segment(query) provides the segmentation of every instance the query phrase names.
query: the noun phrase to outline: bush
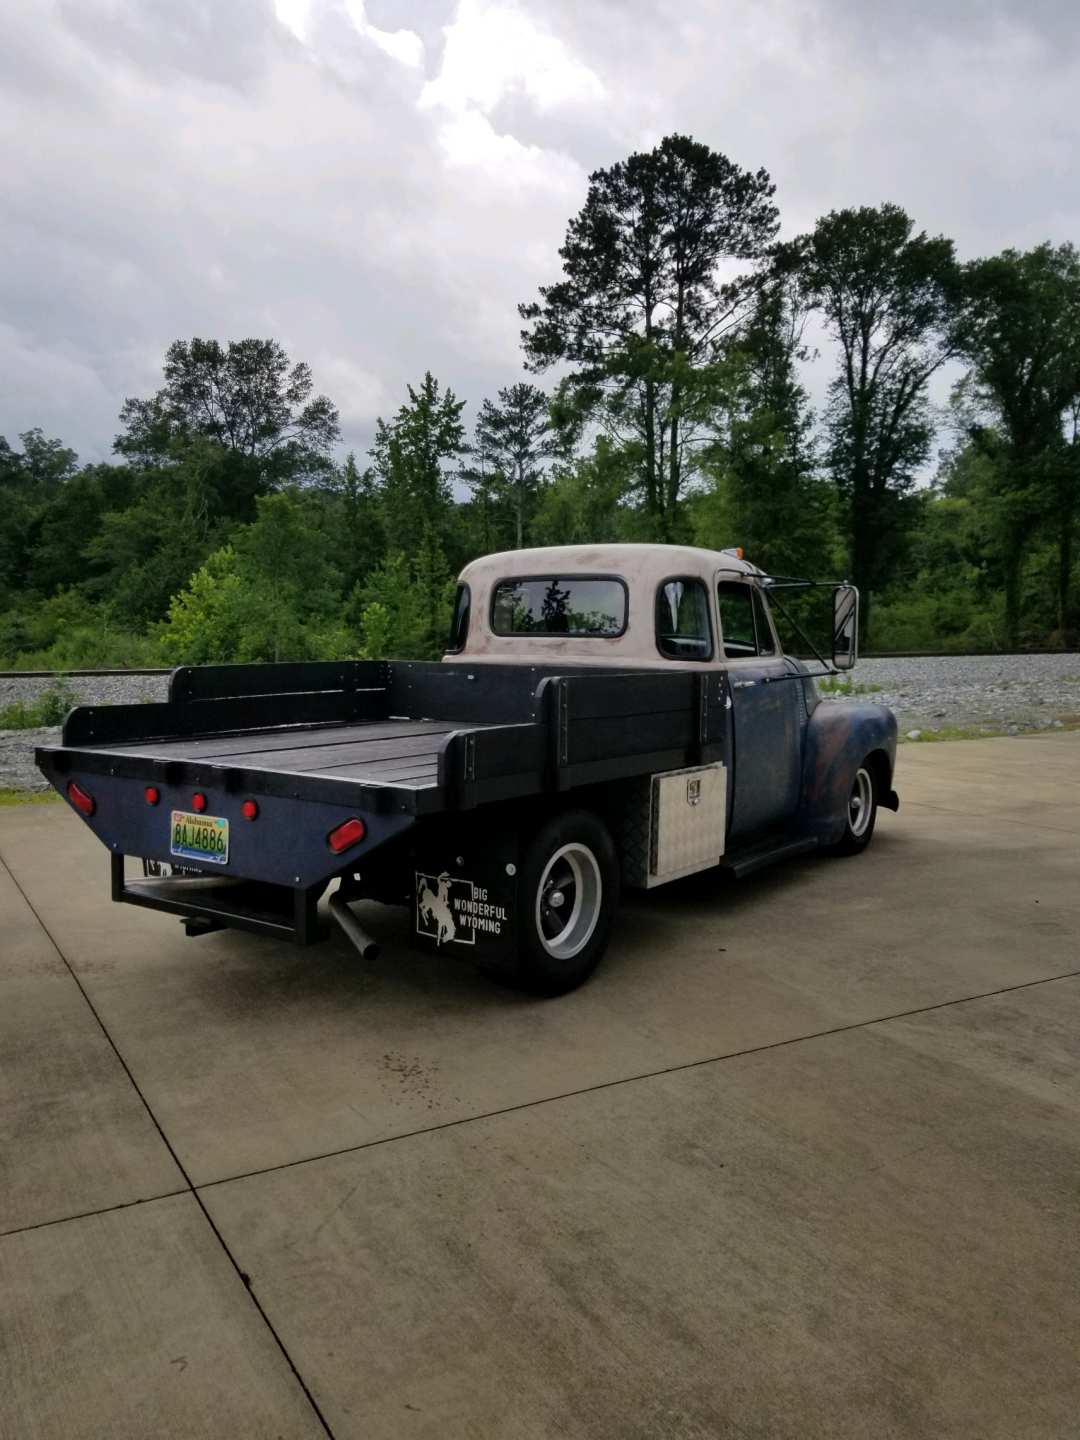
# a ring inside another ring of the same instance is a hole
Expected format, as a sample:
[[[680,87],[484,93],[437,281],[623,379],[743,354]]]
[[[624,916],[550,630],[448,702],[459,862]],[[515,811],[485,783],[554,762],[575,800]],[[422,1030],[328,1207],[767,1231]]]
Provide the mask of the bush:
[[[33,701],[17,700],[0,709],[0,729],[26,729],[60,725],[67,714],[78,702],[77,696],[67,687],[62,678],[56,685],[46,690]]]

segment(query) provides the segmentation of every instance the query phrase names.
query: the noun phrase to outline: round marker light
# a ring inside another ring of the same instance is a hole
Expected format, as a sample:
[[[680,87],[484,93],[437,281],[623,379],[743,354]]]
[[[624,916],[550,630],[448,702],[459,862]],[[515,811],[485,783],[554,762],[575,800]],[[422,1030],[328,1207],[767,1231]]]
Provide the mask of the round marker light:
[[[147,786],[144,791],[144,797],[147,804],[151,806],[155,806],[159,803],[160,797],[160,791],[154,786]]]
[[[204,812],[207,807],[207,800],[205,795],[201,792],[196,792],[192,798],[192,807],[195,812],[200,813]]]
[[[248,820],[254,820],[258,817],[259,809],[257,802],[252,799],[247,799],[242,803],[241,812],[244,818]]]

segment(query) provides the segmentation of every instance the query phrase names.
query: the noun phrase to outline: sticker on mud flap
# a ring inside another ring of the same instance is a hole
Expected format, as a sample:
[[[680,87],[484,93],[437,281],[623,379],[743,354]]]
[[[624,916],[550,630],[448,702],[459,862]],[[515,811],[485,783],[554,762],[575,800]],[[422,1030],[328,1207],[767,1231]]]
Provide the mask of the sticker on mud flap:
[[[505,906],[490,901],[488,890],[465,878],[451,876],[446,872],[434,875],[416,871],[416,933],[434,939],[438,946],[449,943],[475,945],[478,935],[500,937],[508,923],[508,914]]]

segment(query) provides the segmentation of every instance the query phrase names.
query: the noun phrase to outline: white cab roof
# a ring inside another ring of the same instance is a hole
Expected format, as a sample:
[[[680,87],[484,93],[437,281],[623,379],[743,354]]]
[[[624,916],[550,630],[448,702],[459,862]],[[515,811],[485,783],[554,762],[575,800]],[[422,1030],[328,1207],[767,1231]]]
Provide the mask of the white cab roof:
[[[657,579],[682,573],[710,577],[718,570],[751,575],[761,574],[757,567],[733,554],[699,547],[659,544],[599,543],[592,544],[543,547],[493,553],[471,562],[461,573],[461,582],[470,584],[507,578],[560,573],[620,574],[626,578]]]
[[[459,658],[474,662],[605,664],[686,668],[698,662],[665,659],[658,653],[655,636],[655,594],[660,583],[678,577],[696,577],[704,583],[710,596],[710,613],[716,633],[714,581],[719,572],[748,577],[763,573],[754,566],[732,554],[697,547],[653,544],[593,544],[535,548],[491,554],[475,560],[461,572],[461,582],[469,586],[471,597],[469,626],[464,652],[446,659]],[[626,582],[630,598],[626,628],[619,636],[502,635],[494,634],[489,623],[494,587],[502,580],[568,576],[577,574],[619,577]]]

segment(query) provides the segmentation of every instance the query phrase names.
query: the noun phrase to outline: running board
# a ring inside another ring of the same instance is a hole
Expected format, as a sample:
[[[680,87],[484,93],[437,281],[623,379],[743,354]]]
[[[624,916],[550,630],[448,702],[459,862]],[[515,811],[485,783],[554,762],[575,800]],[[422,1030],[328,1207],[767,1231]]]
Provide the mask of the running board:
[[[734,855],[721,861],[722,866],[740,879],[778,861],[788,859],[818,849],[818,841],[813,837],[802,837],[797,839],[768,843]]]

